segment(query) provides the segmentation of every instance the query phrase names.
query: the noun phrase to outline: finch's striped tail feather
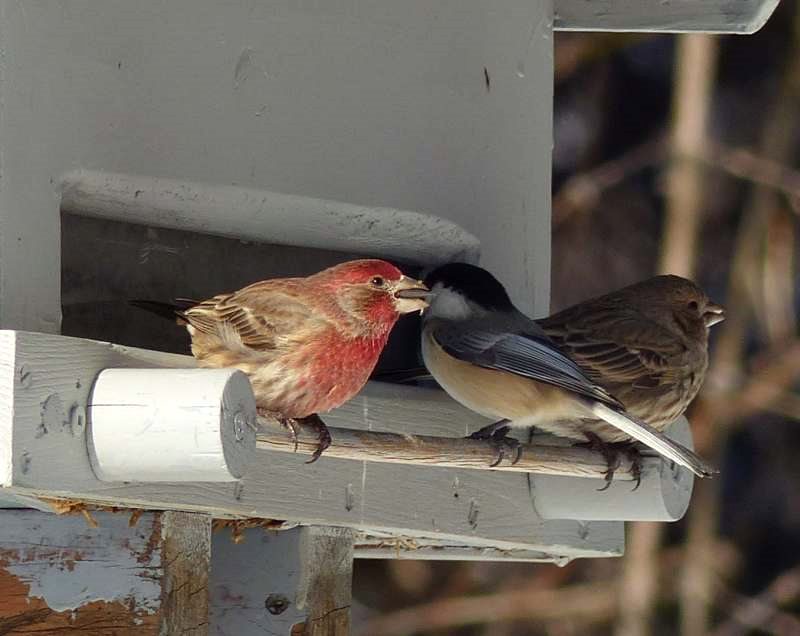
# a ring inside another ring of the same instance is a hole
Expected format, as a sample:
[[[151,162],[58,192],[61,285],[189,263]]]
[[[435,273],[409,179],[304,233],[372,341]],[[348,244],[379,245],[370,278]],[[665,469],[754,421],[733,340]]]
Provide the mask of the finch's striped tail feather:
[[[631,437],[651,448],[666,458],[690,470],[699,477],[708,477],[719,472],[708,464],[695,453],[670,439],[644,422],[625,413],[620,412],[600,402],[594,402],[589,406],[593,414],[626,433]]]

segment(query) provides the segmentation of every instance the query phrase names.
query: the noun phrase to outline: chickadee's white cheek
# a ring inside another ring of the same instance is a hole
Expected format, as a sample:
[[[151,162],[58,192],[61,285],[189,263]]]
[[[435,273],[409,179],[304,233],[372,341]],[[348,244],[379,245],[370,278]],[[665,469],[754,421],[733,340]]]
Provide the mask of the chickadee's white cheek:
[[[462,295],[445,288],[442,288],[435,291],[432,302],[426,313],[431,317],[455,320],[462,320],[468,318],[472,312],[466,300]]]

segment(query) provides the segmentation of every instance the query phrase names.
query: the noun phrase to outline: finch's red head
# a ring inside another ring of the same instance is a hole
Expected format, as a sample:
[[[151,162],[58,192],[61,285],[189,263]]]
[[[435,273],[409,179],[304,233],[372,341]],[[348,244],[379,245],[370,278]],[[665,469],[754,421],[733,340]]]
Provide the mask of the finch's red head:
[[[385,261],[373,259],[366,259],[347,262],[327,269],[311,277],[315,282],[332,290],[340,307],[352,318],[353,322],[370,330],[379,330],[390,329],[401,314],[423,310],[427,305],[427,287],[421,282],[406,276],[395,266]]]

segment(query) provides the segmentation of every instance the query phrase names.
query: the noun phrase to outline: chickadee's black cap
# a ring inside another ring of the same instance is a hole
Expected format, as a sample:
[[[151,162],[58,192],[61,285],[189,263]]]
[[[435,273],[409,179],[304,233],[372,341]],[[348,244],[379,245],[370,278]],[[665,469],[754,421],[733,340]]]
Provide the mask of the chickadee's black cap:
[[[488,310],[505,311],[513,310],[514,306],[502,284],[490,273],[485,269],[466,263],[450,263],[434,269],[425,279],[425,283],[430,290],[438,283],[452,290],[461,294],[466,298]]]

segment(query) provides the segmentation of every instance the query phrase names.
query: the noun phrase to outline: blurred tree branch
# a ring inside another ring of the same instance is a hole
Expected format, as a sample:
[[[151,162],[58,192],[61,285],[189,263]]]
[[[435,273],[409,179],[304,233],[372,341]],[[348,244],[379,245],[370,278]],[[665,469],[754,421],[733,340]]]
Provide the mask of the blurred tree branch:
[[[364,625],[360,633],[365,635],[401,636],[447,630],[469,625],[495,625],[502,622],[529,621],[544,623],[551,621],[568,621],[581,627],[576,633],[587,634],[589,627],[612,622],[616,616],[619,588],[613,581],[606,578],[586,583],[555,587],[563,583],[563,568],[550,575],[544,570],[537,570],[541,576],[528,577],[528,582],[523,584],[516,580],[504,580],[504,588],[498,593],[438,599],[409,608],[398,610],[370,620]],[[733,545],[721,541],[713,543],[712,550],[701,559],[716,576],[729,577],[739,568],[740,556]],[[659,556],[665,587],[674,590],[670,582],[677,574],[676,567],[682,557],[680,548],[671,548],[662,551]]]
[[[772,581],[762,593],[750,598],[735,594],[735,606],[729,619],[720,625],[713,631],[712,636],[742,636],[748,632],[750,628],[762,630],[769,629],[772,634],[800,634],[800,619],[779,609],[780,606],[796,601],[800,596],[800,565],[785,572]]]
[[[697,248],[704,198],[704,178],[702,166],[690,158],[706,144],[708,118],[717,66],[718,38],[703,34],[681,35],[677,41],[671,129],[669,138],[670,156],[666,185],[667,207],[658,267],[659,273],[673,273],[687,277],[693,277],[697,255]],[[629,529],[629,549],[624,560],[619,609],[620,615],[615,636],[642,636],[651,633],[654,612],[660,593],[658,582],[659,553],[664,529],[663,523],[633,523]]]
[[[460,626],[521,620],[547,621],[567,618],[586,623],[609,622],[616,613],[616,587],[610,584],[583,583],[555,589],[543,589],[529,586],[519,587],[488,595],[440,599],[429,603],[397,611],[369,621],[361,632],[365,635],[398,636],[454,628]]]
[[[761,156],[750,150],[743,148],[732,148],[720,143],[709,140],[703,148],[698,149],[693,156],[704,163],[709,167],[719,169],[735,177],[752,182],[760,186],[780,192],[792,201],[800,199],[800,172],[782,163],[765,156]]]
[[[603,32],[590,34],[574,33],[557,33],[558,45],[555,49],[554,67],[556,84],[572,77],[575,73],[586,65],[606,59],[619,51],[642,42],[655,36],[651,33],[628,33]]]
[[[574,214],[593,209],[599,202],[606,191],[622,183],[644,169],[658,164],[666,157],[665,138],[658,136],[628,151],[619,157],[603,163],[592,169],[573,176],[564,183],[553,198],[553,225],[554,229],[571,219]]]
[[[699,153],[707,142],[707,124],[716,73],[718,53],[718,38],[707,34],[691,34],[679,36],[677,44],[675,86],[672,105],[673,121],[670,137],[671,160],[667,175],[667,211],[662,240],[662,247],[658,269],[662,273],[672,273],[688,277],[693,276],[697,254],[697,241],[704,200],[704,176],[702,168],[690,158]]]

